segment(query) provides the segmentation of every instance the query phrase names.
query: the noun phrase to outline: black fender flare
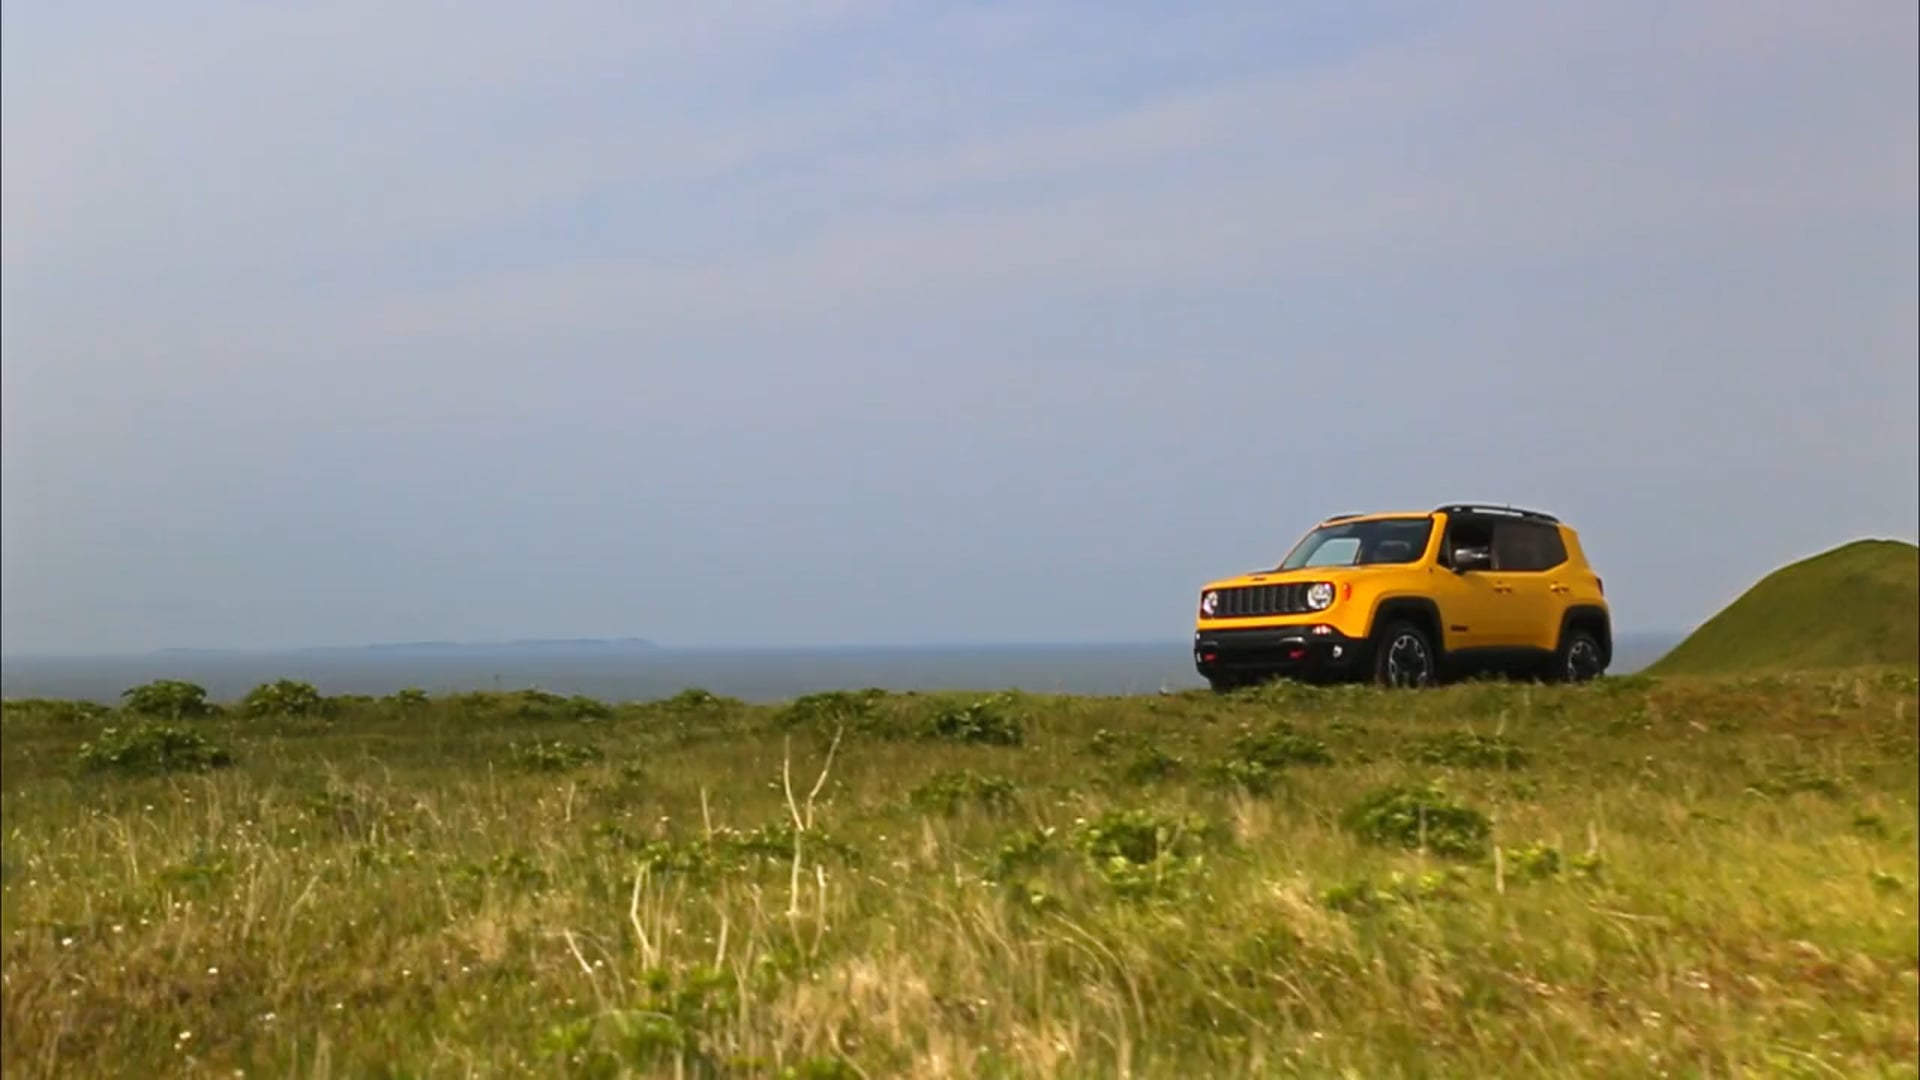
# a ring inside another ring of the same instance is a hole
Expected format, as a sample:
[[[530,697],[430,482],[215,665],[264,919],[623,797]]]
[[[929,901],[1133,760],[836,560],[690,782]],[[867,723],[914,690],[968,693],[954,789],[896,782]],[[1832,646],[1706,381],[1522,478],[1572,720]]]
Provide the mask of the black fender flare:
[[[1598,624],[1600,643],[1606,663],[1611,664],[1613,649],[1610,614],[1607,609],[1596,605],[1587,604],[1570,606],[1563,614],[1556,644],[1556,652],[1565,642],[1569,631],[1576,622],[1592,622]]]
[[[1434,639],[1432,645],[1443,656],[1448,652],[1445,623],[1441,616],[1439,605],[1430,597],[1413,594],[1383,596],[1376,601],[1369,615],[1368,634],[1369,641],[1379,632],[1385,620],[1409,614],[1427,622]]]

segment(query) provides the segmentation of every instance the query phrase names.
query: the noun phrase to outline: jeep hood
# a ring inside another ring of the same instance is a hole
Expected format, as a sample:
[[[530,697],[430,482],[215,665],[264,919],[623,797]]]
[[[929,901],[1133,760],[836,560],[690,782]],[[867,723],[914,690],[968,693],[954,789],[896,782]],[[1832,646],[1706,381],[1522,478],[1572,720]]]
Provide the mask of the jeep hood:
[[[1378,568],[1369,566],[1322,566],[1290,571],[1257,571],[1209,582],[1201,591],[1236,587],[1330,582],[1337,585]]]

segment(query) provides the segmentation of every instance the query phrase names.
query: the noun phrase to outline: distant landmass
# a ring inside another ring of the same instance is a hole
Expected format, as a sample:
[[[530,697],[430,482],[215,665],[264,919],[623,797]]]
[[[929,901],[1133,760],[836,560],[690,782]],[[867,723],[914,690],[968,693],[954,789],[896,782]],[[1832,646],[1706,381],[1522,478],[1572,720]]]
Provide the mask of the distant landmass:
[[[324,693],[386,695],[412,686],[436,694],[531,688],[617,701],[658,700],[694,687],[755,702],[774,702],[823,691],[875,687],[898,692],[1018,689],[1038,693],[1105,695],[1147,694],[1204,687],[1193,666],[1190,639],[1137,643],[824,646],[811,648],[721,648],[706,646],[657,646],[640,638],[589,638],[480,643],[430,641],[289,650],[176,650],[117,656],[8,656],[0,667],[0,694],[9,699],[44,697],[112,702],[127,688],[158,679],[186,679],[204,686],[215,701],[235,701],[260,684],[287,677],[312,683]],[[1630,674],[1672,649],[1681,634],[1616,634],[1613,674]]]
[[[1920,660],[1920,546],[1896,540],[1859,540],[1783,567],[1764,578],[1647,669],[1651,675],[1716,674],[1770,670],[1842,668],[1855,665],[1912,664]]]
[[[498,642],[424,641],[331,646],[314,646],[290,649],[209,649],[177,648],[158,650],[153,655],[167,656],[315,655],[354,655],[358,654],[459,656],[496,653],[522,654],[552,652],[575,654],[586,652],[641,652],[658,650],[662,647],[648,638],[616,638],[520,639]]]

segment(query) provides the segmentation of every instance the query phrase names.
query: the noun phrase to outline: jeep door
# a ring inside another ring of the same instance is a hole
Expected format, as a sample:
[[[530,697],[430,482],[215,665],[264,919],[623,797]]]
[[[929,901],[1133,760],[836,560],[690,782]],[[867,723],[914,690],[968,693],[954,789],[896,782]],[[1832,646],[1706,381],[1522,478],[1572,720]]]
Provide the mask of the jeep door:
[[[1559,578],[1568,561],[1568,554],[1558,528],[1552,523],[1528,520],[1499,520],[1493,524],[1494,585],[1503,601],[1497,619],[1502,647],[1550,651],[1557,648],[1562,616],[1567,605],[1567,585]]]
[[[1440,609],[1445,651],[1453,652],[1501,647],[1512,633],[1505,594],[1496,587],[1496,574],[1490,569],[1461,568],[1454,554],[1463,547],[1491,550],[1494,536],[1492,520],[1463,516],[1448,519],[1439,555],[1440,568],[1432,575],[1433,597]]]

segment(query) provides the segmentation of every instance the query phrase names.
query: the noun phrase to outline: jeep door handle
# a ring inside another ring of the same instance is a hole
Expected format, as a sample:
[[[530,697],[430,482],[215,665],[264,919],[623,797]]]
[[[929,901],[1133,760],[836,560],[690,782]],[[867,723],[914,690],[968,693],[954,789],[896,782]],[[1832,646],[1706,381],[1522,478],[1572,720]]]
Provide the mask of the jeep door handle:
[[[1565,593],[1570,591],[1568,586],[1558,583],[1553,583],[1549,585],[1550,590],[1556,593]]]
[[[1493,589],[1497,592],[1512,592],[1512,586],[1502,582],[1497,582],[1493,584]]]

